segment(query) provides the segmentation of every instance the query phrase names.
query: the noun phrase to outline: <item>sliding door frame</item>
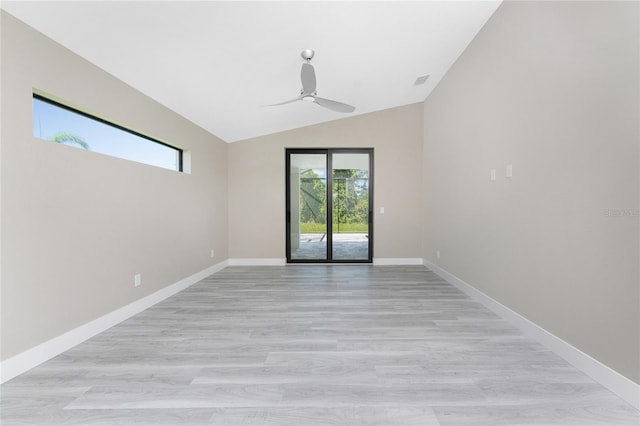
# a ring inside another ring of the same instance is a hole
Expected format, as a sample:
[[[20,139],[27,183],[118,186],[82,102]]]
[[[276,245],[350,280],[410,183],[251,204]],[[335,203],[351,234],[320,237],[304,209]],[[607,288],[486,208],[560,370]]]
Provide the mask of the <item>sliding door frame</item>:
[[[373,263],[373,218],[374,174],[374,148],[285,148],[285,163],[286,189],[285,200],[286,256],[287,263]],[[369,194],[368,217],[368,258],[351,260],[345,259],[333,259],[333,179],[332,154],[350,154],[368,154],[369,164],[368,190]],[[327,203],[326,227],[327,233],[326,255],[325,259],[292,259],[291,246],[291,175],[290,171],[292,154],[326,154],[326,182],[327,193],[326,197]]]

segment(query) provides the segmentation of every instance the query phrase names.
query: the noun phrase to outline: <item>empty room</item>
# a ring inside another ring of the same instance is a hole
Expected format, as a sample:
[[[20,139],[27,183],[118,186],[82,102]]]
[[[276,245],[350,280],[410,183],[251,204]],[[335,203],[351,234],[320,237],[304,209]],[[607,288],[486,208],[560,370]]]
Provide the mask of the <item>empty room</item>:
[[[640,1],[49,1],[2,1],[1,7],[0,253],[0,425],[439,425],[639,425],[640,413]]]

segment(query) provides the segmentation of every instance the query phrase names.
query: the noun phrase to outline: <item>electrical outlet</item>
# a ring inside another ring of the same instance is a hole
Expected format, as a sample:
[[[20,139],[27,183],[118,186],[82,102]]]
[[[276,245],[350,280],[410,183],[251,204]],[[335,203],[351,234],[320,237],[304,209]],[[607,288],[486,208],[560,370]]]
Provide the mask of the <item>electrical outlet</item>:
[[[508,164],[505,169],[505,176],[506,178],[510,178],[513,177],[513,169],[512,164]]]
[[[141,274],[135,274],[134,277],[134,287],[137,287],[141,285]]]
[[[213,258],[214,258],[214,249],[211,249],[210,253],[210,257]]]
[[[440,259],[441,255],[439,250],[437,250],[436,253],[437,259]]]
[[[491,181],[495,181],[496,179],[496,169],[491,169],[490,172],[490,179]]]

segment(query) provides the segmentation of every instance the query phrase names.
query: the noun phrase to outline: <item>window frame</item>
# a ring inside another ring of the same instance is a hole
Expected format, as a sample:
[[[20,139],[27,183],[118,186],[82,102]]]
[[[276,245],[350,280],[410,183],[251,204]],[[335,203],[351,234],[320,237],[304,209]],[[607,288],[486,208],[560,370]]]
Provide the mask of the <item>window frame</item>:
[[[175,150],[178,154],[178,169],[172,169],[166,168],[166,170],[173,170],[182,173],[184,172],[184,150],[144,134],[102,118],[96,116],[58,101],[52,99],[39,93],[33,92],[33,96],[32,99],[47,103],[54,106],[82,116],[91,120],[96,121],[104,125],[115,128],[119,130]],[[152,164],[138,162],[140,161],[132,160],[123,157],[107,154],[102,154],[116,158],[120,158],[129,161],[131,161],[158,167]]]

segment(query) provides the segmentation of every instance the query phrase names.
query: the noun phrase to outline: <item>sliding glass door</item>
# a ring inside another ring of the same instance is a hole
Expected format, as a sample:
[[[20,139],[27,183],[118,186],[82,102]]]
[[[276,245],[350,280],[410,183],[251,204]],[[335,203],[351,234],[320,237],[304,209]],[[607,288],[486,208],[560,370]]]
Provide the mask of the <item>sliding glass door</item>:
[[[333,153],[331,165],[332,210],[332,259],[348,261],[369,261],[370,218],[371,214],[369,188],[370,190],[370,158],[369,153],[348,152],[350,153]]]
[[[372,229],[372,175],[373,149],[287,149],[286,154],[286,172],[287,262],[371,262],[373,242]]]
[[[288,261],[326,261],[328,243],[327,198],[328,189],[327,174],[327,152],[309,150],[305,152],[288,152],[287,197],[287,221],[288,241],[287,255]]]

